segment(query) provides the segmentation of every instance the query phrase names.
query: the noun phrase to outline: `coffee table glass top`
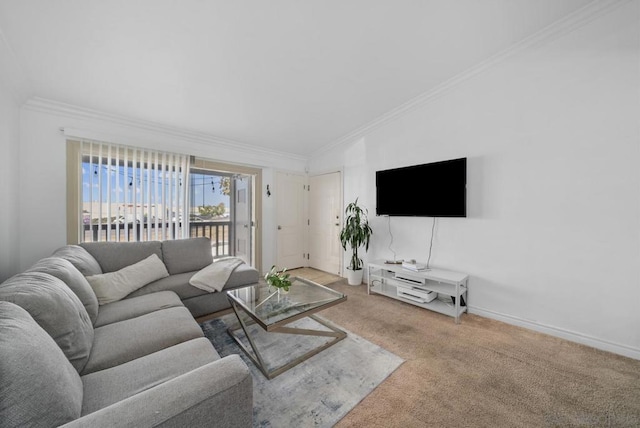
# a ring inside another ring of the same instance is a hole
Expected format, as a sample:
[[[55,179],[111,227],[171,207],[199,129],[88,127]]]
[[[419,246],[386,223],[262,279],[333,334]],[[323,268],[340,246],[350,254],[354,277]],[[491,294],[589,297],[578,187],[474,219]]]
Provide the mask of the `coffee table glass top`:
[[[228,297],[241,306],[247,314],[268,331],[275,327],[285,324],[300,315],[315,312],[320,309],[346,300],[346,296],[334,290],[302,278],[291,277],[292,285],[288,293],[279,292],[275,287],[270,287],[264,283],[227,291]]]

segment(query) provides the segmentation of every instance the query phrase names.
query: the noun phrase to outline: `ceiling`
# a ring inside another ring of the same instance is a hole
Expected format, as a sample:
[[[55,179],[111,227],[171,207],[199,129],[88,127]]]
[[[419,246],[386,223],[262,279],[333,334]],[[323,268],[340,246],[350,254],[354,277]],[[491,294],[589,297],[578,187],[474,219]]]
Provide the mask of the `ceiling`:
[[[307,156],[370,123],[390,111],[532,35],[591,2],[586,0],[164,0],[0,0],[0,28],[33,96],[126,117],[153,122],[279,152]]]

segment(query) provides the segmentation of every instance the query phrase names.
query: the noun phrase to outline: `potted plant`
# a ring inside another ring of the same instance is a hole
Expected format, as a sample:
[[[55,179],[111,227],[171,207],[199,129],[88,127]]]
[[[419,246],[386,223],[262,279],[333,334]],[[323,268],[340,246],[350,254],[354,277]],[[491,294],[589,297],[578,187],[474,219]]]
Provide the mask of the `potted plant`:
[[[358,249],[363,245],[366,252],[368,249],[370,238],[373,233],[369,225],[367,216],[368,210],[361,208],[358,204],[358,198],[353,202],[348,204],[345,210],[345,220],[342,231],[340,233],[340,240],[343,248],[346,252],[348,244],[352,252],[352,255],[347,270],[347,277],[349,285],[358,285],[362,283],[363,271],[362,259],[358,256]]]
[[[285,272],[288,269],[284,268],[282,271],[278,271],[277,266],[273,265],[270,270],[265,276],[265,280],[269,286],[273,286],[279,291],[288,292],[292,284],[290,278],[290,274]]]

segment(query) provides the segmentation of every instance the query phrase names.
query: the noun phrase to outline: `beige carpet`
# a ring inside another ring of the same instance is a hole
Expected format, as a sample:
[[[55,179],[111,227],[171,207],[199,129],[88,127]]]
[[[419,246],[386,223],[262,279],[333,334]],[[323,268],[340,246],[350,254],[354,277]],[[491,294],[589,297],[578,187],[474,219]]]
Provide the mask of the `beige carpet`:
[[[303,268],[294,274],[311,279],[347,294],[347,301],[321,312],[322,316],[405,359],[405,363],[338,423],[336,427],[640,427],[640,362],[521,328],[473,315],[463,314],[460,325],[455,325],[451,318],[379,295],[367,295],[365,286],[351,286],[331,275]]]

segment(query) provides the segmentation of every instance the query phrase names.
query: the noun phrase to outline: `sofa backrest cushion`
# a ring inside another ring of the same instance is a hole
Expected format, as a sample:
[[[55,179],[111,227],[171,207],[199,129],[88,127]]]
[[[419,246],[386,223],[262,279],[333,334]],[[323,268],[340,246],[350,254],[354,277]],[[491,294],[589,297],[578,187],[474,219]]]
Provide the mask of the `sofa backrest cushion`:
[[[0,396],[2,400],[0,408],[0,426],[5,427],[46,426],[52,427],[64,424],[80,417],[83,397],[83,385],[79,375],[53,340],[33,319],[27,311],[12,303],[0,301],[0,380]]]
[[[213,259],[210,239],[205,237],[193,238],[173,240],[167,240],[162,242],[162,247],[163,259],[168,271],[171,275],[199,270],[212,263]]]
[[[145,242],[101,242],[83,243],[79,245],[87,250],[98,262],[102,269],[102,273],[114,272],[145,259],[155,253],[162,261],[163,257],[160,241],[147,241]]]
[[[48,257],[40,260],[27,270],[47,273],[63,281],[76,295],[82,303],[86,310],[92,323],[94,325],[98,314],[98,300],[87,279],[68,260],[57,257]]]
[[[78,245],[67,245],[57,249],[51,256],[67,259],[72,264],[85,276],[100,274],[103,272],[97,260],[83,248]]]
[[[33,318],[54,340],[76,370],[80,372],[87,363],[93,342],[94,334],[92,323],[86,310],[76,295],[59,279],[48,274],[40,272],[26,272],[15,275],[0,285],[0,301],[7,301],[16,304],[26,310]]]

